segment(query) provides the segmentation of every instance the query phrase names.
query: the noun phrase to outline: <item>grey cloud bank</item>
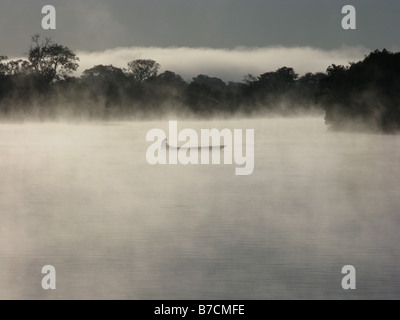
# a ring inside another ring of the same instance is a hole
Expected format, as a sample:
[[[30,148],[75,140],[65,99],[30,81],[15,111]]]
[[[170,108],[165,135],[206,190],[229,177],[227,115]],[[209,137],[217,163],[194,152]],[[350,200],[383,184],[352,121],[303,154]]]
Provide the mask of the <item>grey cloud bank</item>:
[[[372,49],[392,48],[399,45],[398,39],[400,2],[396,0],[354,0],[350,2],[357,8],[357,31],[344,31],[341,27],[341,10],[344,5],[351,4],[346,0],[284,0],[204,0],[200,1],[184,0],[58,0],[50,1],[57,8],[57,30],[44,32],[41,27],[41,7],[51,3],[44,0],[1,0],[0,9],[0,38],[1,54],[12,56],[20,56],[26,52],[30,36],[37,32],[50,37],[74,50],[101,51],[118,47],[150,47],[198,47],[221,48],[282,46],[287,47],[312,47],[331,50],[345,46],[360,46]]]
[[[370,50],[362,47],[343,47],[337,50],[325,50],[309,47],[294,47],[290,48],[281,46],[277,47],[253,48],[240,47],[233,49],[195,48],[182,47],[178,48],[142,47],[118,48],[101,52],[78,52],[81,61],[78,74],[89,68],[99,64],[107,65],[111,64],[121,68],[126,67],[128,62],[137,59],[154,59],[162,65],[162,71],[169,70],[180,74],[187,80],[199,74],[204,74],[221,78],[226,81],[241,81],[244,75],[250,73],[256,75],[269,71],[273,71],[284,66],[293,67],[297,73],[302,74],[309,72],[324,72],[331,63],[347,65],[349,62],[361,60]]]

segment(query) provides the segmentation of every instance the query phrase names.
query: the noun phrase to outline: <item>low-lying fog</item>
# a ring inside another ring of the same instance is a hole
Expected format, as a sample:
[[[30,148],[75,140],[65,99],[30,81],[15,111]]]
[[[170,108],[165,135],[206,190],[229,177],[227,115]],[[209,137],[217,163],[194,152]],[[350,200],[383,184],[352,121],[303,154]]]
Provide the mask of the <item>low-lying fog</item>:
[[[235,176],[234,165],[168,165],[150,166],[146,161],[146,132],[158,127],[168,133],[168,121],[76,124],[0,124],[0,299],[22,298],[201,299],[330,298],[400,298],[400,136],[328,132],[322,117],[289,119],[256,119],[205,121],[178,121],[179,128],[255,129],[255,170],[251,176]],[[354,265],[357,270],[357,291],[346,292],[341,289],[341,268],[346,265]],[[57,291],[44,291],[41,287],[41,267],[52,264],[57,270]]]

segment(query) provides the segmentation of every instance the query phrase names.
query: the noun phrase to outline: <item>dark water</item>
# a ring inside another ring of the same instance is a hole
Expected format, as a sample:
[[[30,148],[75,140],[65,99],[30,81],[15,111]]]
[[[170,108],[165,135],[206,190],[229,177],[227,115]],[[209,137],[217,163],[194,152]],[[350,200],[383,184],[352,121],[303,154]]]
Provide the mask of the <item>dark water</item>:
[[[235,165],[151,166],[146,163],[146,134],[149,129],[161,128],[167,131],[168,122],[75,125],[55,124],[0,125],[0,299],[30,298],[193,299],[202,299],[333,298],[338,299],[377,298],[400,298],[400,136],[328,133],[322,119],[261,119],[255,120],[208,122],[180,122],[178,127],[255,129],[255,170],[252,176],[235,176]],[[354,265],[357,270],[357,291],[344,291],[341,287],[343,265]],[[44,291],[41,287],[43,265],[53,265],[57,270],[57,291]]]

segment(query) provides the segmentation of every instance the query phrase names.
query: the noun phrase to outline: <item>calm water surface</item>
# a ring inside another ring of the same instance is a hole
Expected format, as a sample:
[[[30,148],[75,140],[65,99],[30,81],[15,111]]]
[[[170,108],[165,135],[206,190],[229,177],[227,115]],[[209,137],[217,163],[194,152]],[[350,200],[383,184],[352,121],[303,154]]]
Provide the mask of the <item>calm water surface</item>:
[[[77,299],[265,299],[269,298],[316,299],[400,298],[400,136],[341,133],[328,133],[322,118],[306,119],[266,119],[201,122],[179,122],[179,127],[255,129],[255,170],[252,176],[235,176],[235,165],[151,166],[146,163],[146,132],[153,128],[161,128],[168,132],[168,122],[89,124],[0,124],[0,298]],[[353,264],[357,269],[357,291],[346,292],[341,289],[341,267]],[[57,268],[57,290],[49,292],[41,289],[41,267],[50,264]]]

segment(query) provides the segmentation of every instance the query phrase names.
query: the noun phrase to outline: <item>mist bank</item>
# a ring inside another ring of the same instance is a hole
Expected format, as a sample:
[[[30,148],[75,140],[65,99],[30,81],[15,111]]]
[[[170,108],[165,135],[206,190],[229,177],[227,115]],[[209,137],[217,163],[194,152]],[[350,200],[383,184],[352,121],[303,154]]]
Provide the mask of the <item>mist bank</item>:
[[[35,36],[27,59],[9,60],[5,57],[0,57],[0,115],[2,119],[22,120],[27,119],[47,120],[60,119],[97,119],[108,120],[196,117],[201,118],[270,115],[291,116],[325,113],[326,124],[333,129],[363,129],[396,133],[400,127],[399,103],[400,79],[396,76],[400,73],[399,54],[384,50],[371,52],[363,61],[352,62],[348,65],[330,65],[325,72],[307,72],[301,77],[294,68],[284,66],[258,74],[245,74],[241,81],[226,81],[211,75],[199,74],[188,81],[177,72],[166,70],[157,61],[136,56],[123,67],[99,64],[84,70],[79,76],[73,75],[79,68],[80,58],[68,48],[57,44],[48,39],[41,41],[39,36]],[[175,57],[177,62],[186,65],[185,55]],[[215,67],[210,61],[211,69]],[[252,55],[248,52],[250,61]]]
[[[123,69],[132,59],[152,59],[161,64],[161,72],[171,70],[181,75],[184,80],[189,81],[199,74],[206,74],[212,77],[217,77],[227,82],[232,81],[239,82],[243,80],[243,75],[250,73],[255,75],[279,69],[284,64],[290,66],[300,74],[324,72],[330,64],[345,65],[352,61],[358,61],[371,51],[362,47],[351,47],[345,46],[335,50],[324,50],[312,47],[292,47],[274,46],[272,47],[239,47],[232,49],[217,48],[159,47],[137,47],[117,48],[103,51],[93,52],[78,51],[77,54],[80,58],[80,66],[75,75],[80,76],[85,70],[90,68],[94,65],[112,65]]]

